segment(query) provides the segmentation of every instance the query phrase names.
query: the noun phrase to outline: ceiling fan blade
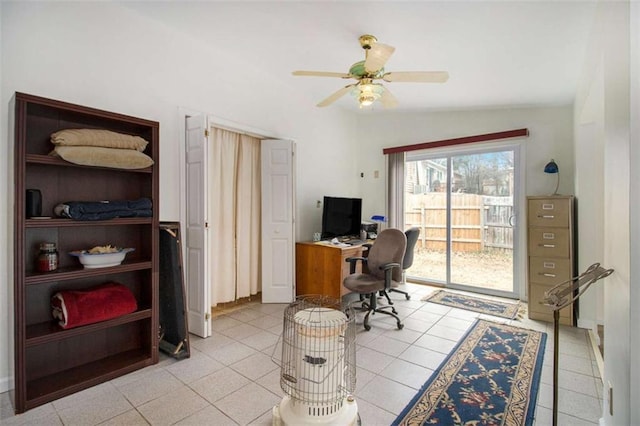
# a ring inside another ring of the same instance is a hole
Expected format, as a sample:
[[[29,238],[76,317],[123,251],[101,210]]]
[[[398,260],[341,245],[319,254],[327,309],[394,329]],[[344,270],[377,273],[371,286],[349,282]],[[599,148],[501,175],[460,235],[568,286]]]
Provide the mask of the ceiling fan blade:
[[[384,108],[393,108],[397,107],[398,103],[398,102],[394,95],[385,87],[385,89],[382,93],[380,98],[380,102],[381,102]]]
[[[366,71],[369,73],[374,73],[384,67],[387,61],[396,49],[391,46],[379,43],[374,43],[371,47],[367,52],[364,66]]]
[[[332,72],[314,71],[294,71],[291,73],[295,76],[307,76],[328,77],[349,78],[353,78],[353,76],[349,74],[345,73]]]
[[[383,80],[389,82],[415,82],[438,83],[443,83],[447,81],[449,77],[448,71],[427,71],[421,72],[415,71],[417,72],[391,72],[385,73],[382,77]]]
[[[319,107],[323,107],[327,106],[331,104],[350,91],[356,84],[352,84],[344,87],[334,93],[316,105]]]

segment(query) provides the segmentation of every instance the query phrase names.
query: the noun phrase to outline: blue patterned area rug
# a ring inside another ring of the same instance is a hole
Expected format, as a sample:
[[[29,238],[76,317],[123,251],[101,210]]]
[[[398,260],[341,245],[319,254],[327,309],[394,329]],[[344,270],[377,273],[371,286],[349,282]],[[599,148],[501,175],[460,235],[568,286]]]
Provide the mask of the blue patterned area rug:
[[[520,303],[507,303],[499,301],[480,298],[450,292],[443,290],[439,290],[421,299],[422,300],[444,305],[491,315],[510,319],[514,319],[521,308]]]
[[[394,425],[532,425],[539,385],[546,339],[546,333],[478,319],[466,334],[395,421]]]

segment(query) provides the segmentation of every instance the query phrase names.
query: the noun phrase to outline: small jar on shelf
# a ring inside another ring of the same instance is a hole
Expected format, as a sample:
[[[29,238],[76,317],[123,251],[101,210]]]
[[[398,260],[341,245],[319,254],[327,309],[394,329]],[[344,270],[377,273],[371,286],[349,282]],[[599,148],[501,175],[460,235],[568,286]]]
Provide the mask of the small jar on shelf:
[[[58,267],[58,252],[55,243],[48,242],[40,243],[40,250],[36,260],[36,269],[40,272],[50,272],[56,270]]]

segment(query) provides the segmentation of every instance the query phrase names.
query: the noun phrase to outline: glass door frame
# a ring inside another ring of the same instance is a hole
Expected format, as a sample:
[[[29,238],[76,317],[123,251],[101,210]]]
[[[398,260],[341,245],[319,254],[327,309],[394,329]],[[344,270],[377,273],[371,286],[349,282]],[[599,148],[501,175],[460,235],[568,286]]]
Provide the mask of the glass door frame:
[[[526,245],[525,225],[526,220],[524,216],[526,199],[525,195],[524,174],[525,154],[522,140],[508,141],[485,142],[421,150],[409,153],[405,156],[405,162],[410,161],[409,157],[418,157],[426,159],[447,158],[448,182],[452,182],[452,157],[464,155],[480,154],[512,150],[514,157],[514,163],[513,226],[513,292],[499,290],[482,288],[482,294],[520,299],[524,299],[526,294],[526,281],[525,277],[526,267],[524,263],[526,259]],[[451,283],[451,196],[451,186],[448,184],[447,195],[447,237],[446,282],[436,282],[422,278],[411,276],[409,271],[408,279],[415,282],[420,283],[441,285],[446,288],[479,293],[480,287]],[[403,222],[404,220],[404,202],[403,204]]]

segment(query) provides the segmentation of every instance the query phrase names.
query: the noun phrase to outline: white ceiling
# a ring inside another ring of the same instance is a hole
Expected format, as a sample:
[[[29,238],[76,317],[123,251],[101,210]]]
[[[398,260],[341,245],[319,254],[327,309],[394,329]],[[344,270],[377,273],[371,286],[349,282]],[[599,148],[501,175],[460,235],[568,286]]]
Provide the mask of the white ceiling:
[[[465,109],[570,104],[573,100],[595,9],[595,3],[584,1],[524,1],[506,0],[497,2],[483,1],[376,1],[184,2],[145,2],[124,4],[151,19],[156,20],[222,49],[233,49],[235,54],[246,59],[248,66],[255,67],[257,79],[275,79],[305,93],[310,102],[317,103],[351,81],[340,79],[291,76],[292,70],[309,70],[347,72],[352,64],[365,58],[357,38],[364,33],[375,35],[380,42],[394,46],[396,50],[385,67],[386,71],[415,71],[444,70],[449,72],[449,82],[442,84],[407,83],[384,83],[398,99],[401,111]],[[356,101],[348,95],[327,108],[357,109]]]

